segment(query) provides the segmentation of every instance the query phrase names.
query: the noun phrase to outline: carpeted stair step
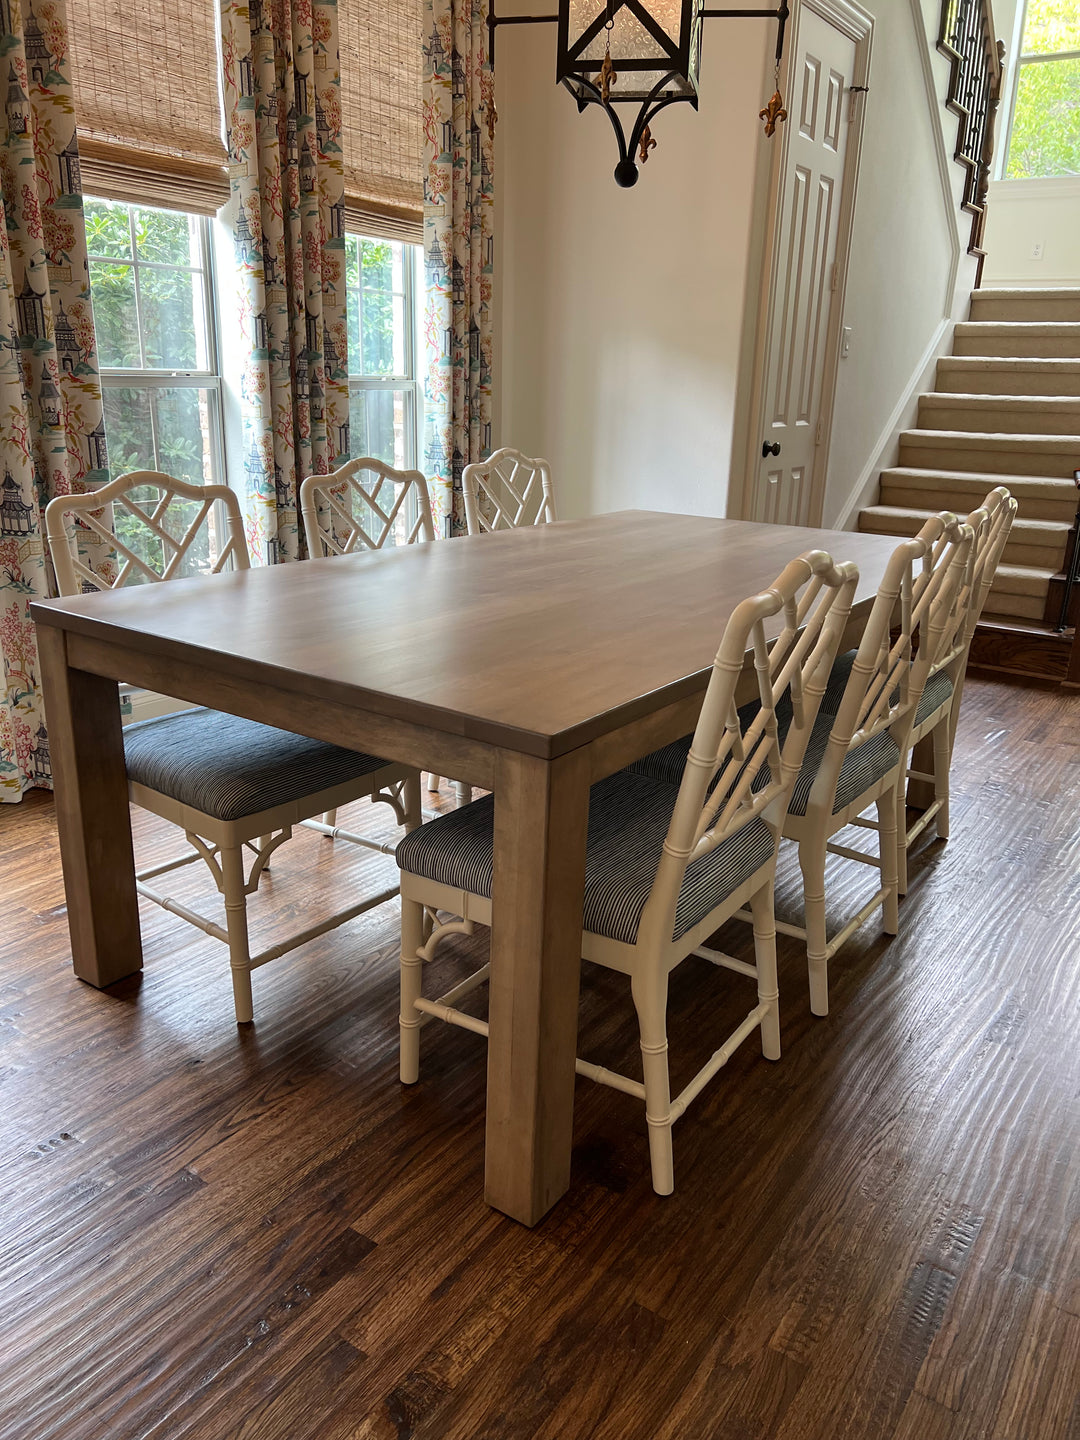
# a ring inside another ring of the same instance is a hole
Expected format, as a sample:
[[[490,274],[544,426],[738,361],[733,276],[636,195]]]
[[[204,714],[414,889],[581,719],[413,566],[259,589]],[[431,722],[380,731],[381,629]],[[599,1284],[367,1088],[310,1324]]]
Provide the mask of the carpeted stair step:
[[[969,317],[973,321],[1052,322],[1080,322],[1080,288],[1048,289],[983,288],[972,292]]]
[[[1044,357],[1080,358],[1080,322],[1041,322],[971,321],[958,323],[954,331],[953,354],[959,356]]]
[[[1069,524],[1046,520],[1017,518],[1013,524],[1003,557],[1004,563],[1030,567],[1048,568],[1055,572],[1061,569],[1070,528]],[[883,505],[871,506],[860,512],[858,528],[861,532],[900,536],[914,536],[937,510]],[[965,513],[970,507],[965,505],[959,513]]]
[[[1076,437],[1076,455],[1080,458],[1080,397],[961,394],[924,394],[919,399],[918,428],[993,434],[1058,435]]]
[[[991,473],[1001,477],[998,483],[1009,483],[1006,477],[1023,475],[1069,479],[1080,465],[1080,436],[1036,435],[915,429],[900,434],[900,464],[905,467]]]
[[[1044,567],[1010,565],[1004,563],[999,565],[990,590],[984,612],[988,618],[1013,618],[1039,622],[1043,620],[1048,592],[1055,570]]]
[[[1039,395],[1080,397],[1080,359],[961,356],[949,356],[938,359],[936,389],[938,393],[954,393],[992,395]]]
[[[929,511],[945,508],[964,515],[978,506],[989,491],[999,485],[1005,484],[1018,501],[1019,513],[1027,519],[1055,521],[1067,526],[1072,523],[1077,507],[1077,495],[1073,480],[1043,475],[1017,475],[932,468],[896,466],[881,473],[879,504],[883,506]]]

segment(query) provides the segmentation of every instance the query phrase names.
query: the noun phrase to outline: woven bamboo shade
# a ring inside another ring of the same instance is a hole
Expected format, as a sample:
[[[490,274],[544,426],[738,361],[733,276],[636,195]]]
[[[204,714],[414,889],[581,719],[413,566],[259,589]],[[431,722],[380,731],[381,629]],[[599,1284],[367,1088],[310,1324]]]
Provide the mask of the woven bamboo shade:
[[[338,11],[344,159],[346,224],[350,230],[415,241],[422,240],[422,0],[341,0]]]
[[[83,191],[108,198],[213,214],[228,198],[219,89],[214,0],[187,5],[165,0],[68,0],[68,12]]]

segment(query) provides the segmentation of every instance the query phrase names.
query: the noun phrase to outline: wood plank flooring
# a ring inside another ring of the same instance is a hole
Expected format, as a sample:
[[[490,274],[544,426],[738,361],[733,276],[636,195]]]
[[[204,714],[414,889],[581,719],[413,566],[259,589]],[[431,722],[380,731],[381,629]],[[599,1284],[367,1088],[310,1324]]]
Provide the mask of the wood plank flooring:
[[[921,849],[894,941],[872,920],[832,962],[832,1015],[811,1017],[799,943],[780,938],[784,1059],[771,1066],[748,1043],[675,1129],[676,1194],[661,1201],[649,1186],[644,1117],[636,1100],[578,1081],[572,1190],[543,1223],[528,1232],[482,1204],[484,1042],[443,1025],[425,1030],[420,1085],[404,1090],[396,1080],[396,902],[256,973],[254,1027],[234,1026],[224,948],[153,907],[144,907],[144,976],[99,993],[72,978],[50,797],[40,792],[0,812],[0,1435],[5,1440],[770,1440],[1080,1440],[1080,703],[1066,694],[969,681],[960,725],[950,842]],[[304,833],[276,854],[271,879],[253,904],[253,947],[387,872],[393,864]],[[671,1038],[675,1085],[751,1004],[744,981],[692,960],[673,979]],[[635,1067],[636,1031],[622,978],[588,969],[583,986],[581,1053],[608,1065]],[[874,872],[838,859],[830,863],[831,923],[847,918]],[[139,860],[176,853],[176,832],[140,813],[135,831]],[[784,847],[777,912],[799,919],[798,870]],[[484,935],[447,944],[439,968],[450,978],[485,948]],[[355,806],[347,819],[387,835],[386,812]],[[176,880],[177,893],[212,903],[198,872]],[[749,934],[734,924],[722,936],[735,954],[748,950]]]

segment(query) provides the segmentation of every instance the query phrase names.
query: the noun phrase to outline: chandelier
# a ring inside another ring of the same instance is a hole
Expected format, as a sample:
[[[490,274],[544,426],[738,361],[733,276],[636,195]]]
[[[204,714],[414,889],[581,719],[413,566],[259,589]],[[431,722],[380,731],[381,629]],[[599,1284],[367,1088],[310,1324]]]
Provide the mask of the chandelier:
[[[660,111],[673,103],[688,102],[697,109],[702,25],[709,18],[772,18],[778,21],[775,60],[775,93],[759,114],[770,137],[787,115],[778,83],[786,23],[790,13],[787,0],[781,0],[777,9],[705,9],[698,0],[561,0],[555,15],[497,17],[493,0],[489,10],[490,57],[494,63],[495,27],[505,24],[558,23],[556,80],[567,87],[581,110],[596,104],[609,116],[620,154],[613,176],[621,187],[633,186],[656,143],[650,125]],[[619,107],[629,107],[625,122]]]

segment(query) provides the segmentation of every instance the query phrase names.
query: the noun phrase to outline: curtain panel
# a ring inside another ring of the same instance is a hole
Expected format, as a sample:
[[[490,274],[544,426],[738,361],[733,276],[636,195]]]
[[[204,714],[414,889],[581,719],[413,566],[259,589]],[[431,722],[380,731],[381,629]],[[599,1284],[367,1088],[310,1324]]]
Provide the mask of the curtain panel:
[[[240,329],[246,358],[241,381],[247,536],[253,560],[271,563],[305,558],[306,551],[298,514],[300,483],[311,474],[328,473],[349,455],[349,412],[345,309],[345,254],[337,4],[308,0],[223,0],[221,15],[223,72]]]
[[[9,0],[0,0],[0,61],[7,102],[0,123],[0,655],[0,801],[18,801],[31,786],[52,786],[31,603],[51,593],[42,523],[43,506],[56,495],[83,491],[107,480],[105,437],[89,284],[67,26],[61,0]],[[116,576],[110,547],[88,543],[82,552],[93,570],[107,580]]]
[[[488,57],[488,0],[425,0],[423,114],[424,169],[425,349],[425,459],[436,522],[448,536],[466,532],[460,477],[465,464],[488,457],[491,446],[493,227],[494,80]]]

